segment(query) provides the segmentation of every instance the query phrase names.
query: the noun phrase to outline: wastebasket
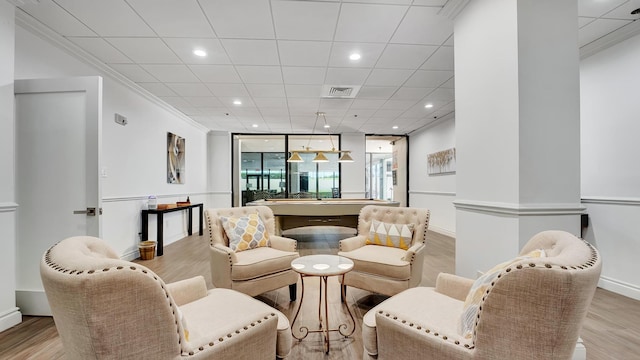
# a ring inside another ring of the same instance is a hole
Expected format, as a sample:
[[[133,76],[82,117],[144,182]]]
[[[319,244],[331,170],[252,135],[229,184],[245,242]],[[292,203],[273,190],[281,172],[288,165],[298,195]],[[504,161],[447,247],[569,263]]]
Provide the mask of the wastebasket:
[[[156,248],[156,242],[154,241],[143,241],[139,243],[139,248],[140,256],[141,260],[149,260],[153,259],[155,254]]]

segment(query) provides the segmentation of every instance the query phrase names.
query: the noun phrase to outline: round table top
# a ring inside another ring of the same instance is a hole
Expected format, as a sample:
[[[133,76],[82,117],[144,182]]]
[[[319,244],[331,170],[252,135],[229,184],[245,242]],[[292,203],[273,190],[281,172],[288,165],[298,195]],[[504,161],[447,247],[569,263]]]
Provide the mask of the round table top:
[[[291,264],[292,269],[300,274],[312,276],[328,276],[344,274],[352,270],[354,265],[353,261],[345,257],[334,255],[309,255],[300,257],[292,261]]]

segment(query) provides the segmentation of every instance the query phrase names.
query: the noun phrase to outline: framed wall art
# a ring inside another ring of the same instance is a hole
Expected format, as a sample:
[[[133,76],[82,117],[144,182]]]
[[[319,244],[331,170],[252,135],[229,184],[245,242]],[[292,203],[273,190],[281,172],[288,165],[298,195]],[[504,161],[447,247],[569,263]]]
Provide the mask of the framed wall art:
[[[441,151],[430,154],[427,155],[428,165],[428,174],[433,175],[454,174],[456,170],[456,152],[455,148],[451,148],[446,150]]]
[[[183,184],[185,181],[185,139],[175,134],[169,132],[167,135],[167,183],[174,184]]]

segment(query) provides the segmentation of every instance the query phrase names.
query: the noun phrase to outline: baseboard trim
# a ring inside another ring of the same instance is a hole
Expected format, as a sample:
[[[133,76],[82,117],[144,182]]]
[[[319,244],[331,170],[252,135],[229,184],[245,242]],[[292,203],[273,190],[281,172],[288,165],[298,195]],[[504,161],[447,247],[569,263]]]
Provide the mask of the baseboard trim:
[[[484,213],[517,216],[533,216],[556,215],[576,215],[583,214],[586,208],[583,204],[567,204],[563,203],[553,204],[529,204],[505,203],[489,202],[466,200],[455,200],[453,203],[457,210],[463,210]]]
[[[16,290],[16,304],[21,310],[24,315],[37,316],[52,316],[51,310],[44,290]]]
[[[604,276],[601,276],[598,285],[600,287],[603,289],[608,290],[613,292],[636,300],[640,300],[640,287],[635,285]]]
[[[429,230],[430,230],[443,235],[454,238],[455,240],[455,234],[457,234],[453,231],[436,226],[431,225],[429,226]]]
[[[0,315],[0,332],[1,332],[21,323],[22,321],[22,314],[17,306],[6,311]]]

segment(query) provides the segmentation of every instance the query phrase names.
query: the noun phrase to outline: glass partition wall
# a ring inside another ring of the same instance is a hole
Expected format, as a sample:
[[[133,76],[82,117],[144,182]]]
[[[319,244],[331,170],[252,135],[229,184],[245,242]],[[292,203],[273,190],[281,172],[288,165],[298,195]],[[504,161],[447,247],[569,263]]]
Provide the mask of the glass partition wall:
[[[234,163],[239,165],[239,176],[234,177],[234,204],[240,203],[243,207],[247,202],[261,199],[276,198],[325,198],[340,197],[340,166],[338,161],[339,153],[324,153],[328,160],[327,162],[312,162],[317,154],[312,150],[330,150],[338,147],[340,139],[338,135],[244,135],[236,134],[233,142],[235,159]],[[302,150],[299,154],[304,162],[286,162],[292,153]]]

